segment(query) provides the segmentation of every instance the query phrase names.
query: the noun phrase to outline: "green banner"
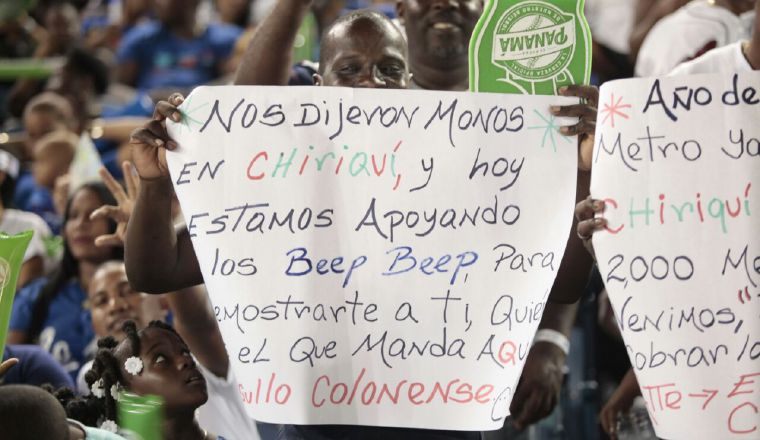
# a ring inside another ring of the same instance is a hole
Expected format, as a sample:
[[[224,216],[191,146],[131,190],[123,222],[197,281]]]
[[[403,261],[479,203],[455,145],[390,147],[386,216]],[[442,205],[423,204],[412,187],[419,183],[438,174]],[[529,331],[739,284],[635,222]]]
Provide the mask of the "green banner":
[[[476,26],[470,42],[469,57],[470,91],[554,95],[559,87],[571,84],[588,84],[590,79],[592,43],[590,29],[583,13],[584,0],[487,0],[484,12]]]
[[[16,287],[18,277],[27,247],[33,235],[33,231],[27,231],[17,235],[11,236],[0,232],[0,358],[4,350],[5,344]]]

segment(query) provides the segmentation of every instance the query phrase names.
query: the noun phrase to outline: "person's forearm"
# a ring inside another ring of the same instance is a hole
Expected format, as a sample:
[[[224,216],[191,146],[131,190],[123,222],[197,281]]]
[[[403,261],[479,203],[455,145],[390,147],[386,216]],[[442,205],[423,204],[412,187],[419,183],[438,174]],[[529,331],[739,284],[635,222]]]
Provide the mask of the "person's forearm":
[[[566,337],[569,337],[574,324],[578,307],[578,303],[572,304],[560,304],[548,302],[546,305],[541,321],[539,325],[539,329],[547,329],[554,330],[562,334]]]
[[[103,120],[101,127],[103,131],[102,138],[122,143],[128,141],[132,132],[143,125],[150,120],[144,117],[130,116],[124,116],[126,117],[111,118],[107,120]]]
[[[570,304],[578,301],[582,295],[588,280],[593,260],[584,246],[583,241],[577,236],[577,220],[573,215],[573,220],[564,254],[561,260],[557,275],[549,296],[549,301],[562,304]],[[576,203],[585,199],[589,196],[590,180],[590,172],[579,170],[577,174],[576,191]]]
[[[226,377],[229,366],[229,361],[218,325],[204,286],[195,286],[168,294],[166,298],[173,315],[173,326],[186,342],[190,350],[202,365],[218,377]]]
[[[750,39],[746,49],[745,55],[752,68],[755,70],[760,70],[760,29],[755,28]]]
[[[196,261],[188,261],[186,245],[179,240],[175,231],[171,213],[172,185],[169,177],[161,179],[141,181],[138,197],[127,227],[125,250],[125,262],[128,276],[133,288],[149,293],[163,293],[202,283]],[[189,258],[195,258],[193,253]],[[192,254],[192,247],[188,250]]]
[[[553,359],[555,364],[560,368],[564,365],[565,361],[570,349],[569,339],[576,316],[578,308],[578,304],[560,304],[548,302],[544,311],[534,343],[534,345],[530,350],[543,350],[547,359]]]
[[[268,18],[267,16],[257,29],[246,50],[236,74],[234,85],[284,85],[288,83],[290,69],[292,62],[292,49],[298,30],[311,6],[311,0],[278,0]]]
[[[634,372],[633,369],[629,369],[619,385],[618,390],[621,394],[632,399],[639,395],[641,395],[641,391]]]

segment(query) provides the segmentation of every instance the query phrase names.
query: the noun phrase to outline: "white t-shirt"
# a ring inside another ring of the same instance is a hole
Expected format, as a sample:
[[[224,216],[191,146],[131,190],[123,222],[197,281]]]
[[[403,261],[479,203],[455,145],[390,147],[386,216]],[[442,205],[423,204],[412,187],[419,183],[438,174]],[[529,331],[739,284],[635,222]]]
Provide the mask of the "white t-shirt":
[[[739,16],[722,7],[709,4],[706,0],[693,1],[672,14],[659,21],[652,29],[645,39],[639,53],[634,73],[640,77],[665,75],[678,65],[701,55],[711,49],[722,47],[737,41],[748,39],[751,33],[755,15],[754,11],[749,11]]]
[[[731,73],[748,72],[753,70],[747,59],[744,55],[741,47],[743,42],[740,41],[735,43],[719,48],[710,51],[696,59],[681,64],[668,74],[670,76],[709,73]]]
[[[198,367],[206,380],[208,393],[208,401],[198,409],[197,414],[199,425],[210,432],[223,437],[227,440],[260,440],[255,423],[248,415],[243,405],[243,401],[238,388],[238,384],[230,364],[226,378],[219,378],[209,371],[198,362]]]
[[[0,231],[13,235],[29,230],[33,230],[34,234],[27,248],[23,261],[25,262],[36,256],[40,256],[43,260],[46,274],[48,269],[56,264],[55,257],[48,254],[45,244],[45,240],[52,238],[52,233],[49,227],[41,217],[34,213],[13,209],[4,209],[0,218]]]
[[[255,423],[248,415],[243,405],[242,398],[238,391],[238,383],[231,368],[228,369],[228,375],[225,379],[215,376],[196,360],[196,364],[206,381],[207,387],[208,399],[206,403],[198,409],[196,413],[199,425],[210,433],[223,437],[227,440],[260,440]],[[79,394],[87,396],[90,392],[84,379],[85,373],[91,369],[93,361],[89,361],[82,367],[77,378],[77,390]]]
[[[584,13],[589,24],[594,41],[620,54],[626,54],[630,52],[629,38],[634,22],[636,0],[586,0]]]

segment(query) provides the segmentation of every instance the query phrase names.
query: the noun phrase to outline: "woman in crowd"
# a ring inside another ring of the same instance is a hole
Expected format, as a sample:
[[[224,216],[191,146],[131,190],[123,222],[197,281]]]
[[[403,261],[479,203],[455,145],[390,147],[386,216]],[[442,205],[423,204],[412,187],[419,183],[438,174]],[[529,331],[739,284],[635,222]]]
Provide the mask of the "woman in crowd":
[[[49,351],[74,378],[82,365],[93,351],[94,335],[88,312],[83,305],[87,297],[86,292],[94,271],[102,261],[121,258],[122,248],[102,248],[95,245],[95,238],[115,231],[115,223],[106,219],[90,220],[90,214],[105,204],[115,204],[113,197],[105,186],[99,183],[90,183],[82,186],[73,194],[66,207],[62,232],[64,240],[64,253],[61,263],[51,276],[33,281],[18,293],[15,299],[9,329],[8,343],[36,343]]]

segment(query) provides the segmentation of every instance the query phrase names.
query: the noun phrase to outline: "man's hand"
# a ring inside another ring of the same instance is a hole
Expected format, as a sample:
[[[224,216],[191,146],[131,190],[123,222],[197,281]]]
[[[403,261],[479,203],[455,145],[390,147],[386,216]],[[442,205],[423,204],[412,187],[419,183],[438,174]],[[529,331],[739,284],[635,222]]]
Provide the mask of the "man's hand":
[[[134,173],[132,164],[126,160],[122,165],[123,173],[127,189],[126,192],[111,174],[104,168],[100,168],[100,175],[106,185],[118,203],[118,206],[105,205],[92,212],[89,219],[105,218],[113,220],[118,224],[115,233],[103,235],[96,237],[95,242],[96,246],[123,246],[125,240],[127,224],[131,215],[138,192],[139,186],[139,182]]]
[[[177,146],[176,142],[170,138],[166,129],[165,120],[168,118],[175,122],[181,122],[182,116],[178,108],[185,99],[178,92],[169,97],[167,101],[159,101],[156,105],[154,112],[153,119],[142,127],[133,132],[129,142],[132,148],[132,157],[139,176],[144,180],[155,180],[170,176],[165,156],[167,150],[174,150]]]
[[[595,260],[595,253],[593,247],[592,239],[593,233],[603,228],[608,224],[605,218],[595,218],[595,214],[604,213],[605,206],[603,201],[592,199],[590,196],[577,204],[575,210],[575,216],[578,221],[577,228],[577,234],[590,254]]]
[[[0,382],[1,382],[8,370],[15,365],[19,363],[19,359],[15,358],[10,358],[0,363]]]
[[[551,343],[545,342],[537,342],[530,350],[515,394],[510,407],[510,412],[514,420],[514,425],[519,431],[551,414],[558,401],[560,391],[563,380],[563,368],[565,360],[565,355],[560,348]]]
[[[579,117],[579,122],[574,125],[561,127],[560,132],[565,135],[569,136],[578,135],[579,151],[579,160],[578,165],[579,169],[586,171],[590,171],[593,153],[594,140],[596,125],[599,92],[597,88],[593,86],[575,85],[570,85],[559,88],[559,94],[563,96],[579,97],[584,99],[584,103],[566,106],[553,106],[549,109],[554,116],[563,117]]]
[[[600,422],[604,430],[609,436],[611,440],[617,440],[617,420],[620,415],[629,411],[636,396],[640,395],[640,391],[633,370],[629,370],[618,387],[600,412]]]

